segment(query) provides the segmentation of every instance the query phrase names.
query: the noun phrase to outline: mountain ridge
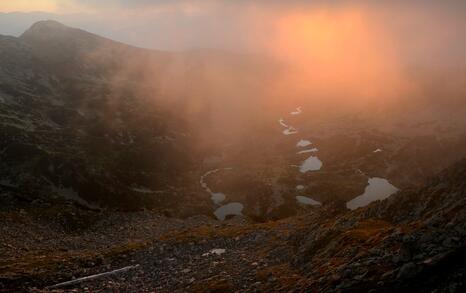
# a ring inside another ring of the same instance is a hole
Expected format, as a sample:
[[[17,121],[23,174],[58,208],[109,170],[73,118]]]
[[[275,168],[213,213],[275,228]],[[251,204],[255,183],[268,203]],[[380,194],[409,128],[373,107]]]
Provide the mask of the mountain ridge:
[[[150,50],[133,46],[104,37],[98,35],[78,28],[71,27],[54,20],[42,20],[34,23],[17,38],[27,41],[42,41],[62,39],[65,41],[73,41],[74,44],[78,44],[79,41],[86,40],[89,42],[102,42],[111,43],[117,45],[122,45],[129,48],[144,50]],[[152,49],[149,51],[158,51]]]

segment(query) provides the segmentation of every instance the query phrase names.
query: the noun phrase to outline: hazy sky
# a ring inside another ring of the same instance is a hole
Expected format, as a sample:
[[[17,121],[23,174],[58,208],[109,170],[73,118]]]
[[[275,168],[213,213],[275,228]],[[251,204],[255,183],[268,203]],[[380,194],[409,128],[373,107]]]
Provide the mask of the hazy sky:
[[[69,25],[75,26],[118,40],[139,46],[163,49],[185,49],[203,47],[221,48],[235,50],[250,50],[261,51],[273,42],[276,33],[282,29],[283,19],[290,19],[291,15],[301,14],[301,18],[320,17],[321,23],[314,24],[323,28],[333,22],[332,18],[344,9],[363,16],[370,25],[384,27],[384,33],[399,34],[399,42],[407,42],[406,46],[411,46],[415,42],[424,42],[428,39],[451,42],[456,33],[460,39],[464,38],[466,14],[466,1],[458,0],[367,1],[277,0],[96,0],[0,0],[0,27],[0,34],[9,34],[18,35],[35,21],[48,18],[55,19]],[[345,30],[345,26],[351,25],[337,19],[338,29]],[[304,24],[296,21],[297,26]]]
[[[196,48],[210,48],[266,54],[290,64],[291,72],[284,72],[270,90],[285,96],[294,91],[298,95],[311,92],[316,95],[345,97],[350,95],[360,97],[400,96],[400,92],[415,91],[419,83],[411,81],[411,77],[427,80],[434,77],[421,77],[426,72],[432,74],[442,72],[444,82],[452,79],[451,72],[462,79],[466,69],[466,0],[369,0],[365,1],[283,0],[80,0],[0,0],[0,34],[19,35],[33,23],[40,20],[53,19],[115,40],[142,47],[166,50],[184,50]]]

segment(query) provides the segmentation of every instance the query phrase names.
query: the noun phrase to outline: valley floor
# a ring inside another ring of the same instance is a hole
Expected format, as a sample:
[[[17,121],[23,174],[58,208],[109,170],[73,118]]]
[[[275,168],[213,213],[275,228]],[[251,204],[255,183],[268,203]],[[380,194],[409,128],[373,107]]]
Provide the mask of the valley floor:
[[[0,212],[0,291],[7,292],[295,292],[464,292],[466,285],[466,160],[445,171],[423,188],[399,192],[386,200],[352,211],[346,211],[328,205],[310,210],[304,214],[277,221],[254,223],[242,217],[235,217],[222,222],[203,216],[182,219],[168,218],[152,211],[129,212],[94,211],[84,210],[68,203],[55,204],[37,203],[18,204],[13,207],[3,206]],[[127,271],[66,287],[49,288],[55,284],[91,275],[107,272],[129,266],[137,266]],[[11,198],[4,201],[12,204]]]

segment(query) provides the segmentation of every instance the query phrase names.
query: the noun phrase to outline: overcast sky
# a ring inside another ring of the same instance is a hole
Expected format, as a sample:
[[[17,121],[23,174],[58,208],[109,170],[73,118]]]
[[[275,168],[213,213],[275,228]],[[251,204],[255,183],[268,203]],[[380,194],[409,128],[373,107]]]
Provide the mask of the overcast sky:
[[[342,10],[362,15],[367,26],[383,28],[377,33],[385,34],[398,48],[420,58],[434,58],[438,53],[453,56],[462,55],[463,46],[466,41],[466,0],[416,0],[406,1],[396,0],[384,1],[262,0],[73,0],[0,0],[0,30],[0,34],[18,35],[36,21],[46,19],[54,19],[71,26],[78,27],[123,42],[142,47],[171,50],[184,50],[194,48],[217,48],[238,51],[253,51],[260,52],[270,47],[283,23],[290,15],[323,18],[322,26],[337,24],[336,30],[345,30],[345,27],[352,26],[351,21],[342,20]],[[298,27],[302,22],[295,22]]]

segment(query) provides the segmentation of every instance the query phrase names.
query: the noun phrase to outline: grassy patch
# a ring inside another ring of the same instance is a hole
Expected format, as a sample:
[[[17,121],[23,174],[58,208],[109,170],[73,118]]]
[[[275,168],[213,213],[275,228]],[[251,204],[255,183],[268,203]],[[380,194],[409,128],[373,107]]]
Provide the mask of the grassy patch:
[[[245,235],[250,233],[255,232],[262,230],[270,230],[277,227],[280,223],[280,221],[275,222],[270,222],[258,224],[254,224],[241,226],[228,226],[224,227],[206,226],[202,226],[194,229],[170,232],[161,236],[159,239],[163,241],[167,241],[169,240],[178,242],[193,241],[203,240],[217,238],[233,238]]]
[[[104,260],[110,260],[113,258],[131,253],[143,249],[149,245],[149,242],[132,242],[113,246],[101,251],[80,250],[74,251],[36,251],[18,258],[12,258],[0,261],[0,279],[13,281],[16,280],[21,283],[24,280],[30,280],[42,283],[50,279],[56,280],[70,278],[65,271],[69,273],[78,270],[85,268],[92,268],[101,265]]]
[[[257,271],[256,276],[257,280],[264,284],[264,287],[261,288],[261,291],[266,292],[270,292],[283,290],[284,292],[288,291],[287,288],[297,288],[301,283],[303,288],[307,288],[307,279],[292,269],[289,264],[279,264],[281,265],[271,266]]]
[[[210,278],[210,279],[198,281],[189,289],[193,292],[197,292],[201,293],[206,292],[214,293],[234,292],[233,287],[233,286],[230,281],[220,278]]]
[[[355,240],[362,241],[366,241],[378,234],[384,234],[393,227],[391,224],[385,221],[374,219],[370,219],[359,223],[356,228],[345,232],[345,236]]]

